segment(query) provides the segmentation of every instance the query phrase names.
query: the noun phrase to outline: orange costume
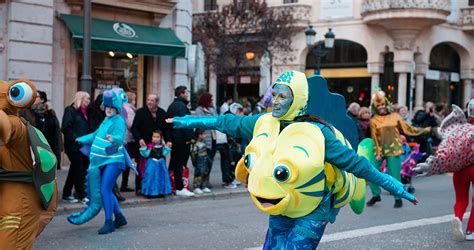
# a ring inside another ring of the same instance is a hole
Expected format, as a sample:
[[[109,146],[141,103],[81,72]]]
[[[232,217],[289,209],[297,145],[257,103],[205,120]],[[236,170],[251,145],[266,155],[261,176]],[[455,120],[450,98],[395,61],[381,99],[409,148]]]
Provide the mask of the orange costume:
[[[28,128],[17,114],[19,110],[28,107],[36,100],[36,89],[30,81],[20,80],[10,83],[0,81],[0,249],[31,249],[35,239],[52,219],[57,206],[57,188],[55,180],[41,187],[47,194],[47,203],[42,203],[42,199],[32,181],[34,168],[39,165],[33,162]],[[52,163],[55,167],[56,162],[55,158],[47,162],[50,166]]]

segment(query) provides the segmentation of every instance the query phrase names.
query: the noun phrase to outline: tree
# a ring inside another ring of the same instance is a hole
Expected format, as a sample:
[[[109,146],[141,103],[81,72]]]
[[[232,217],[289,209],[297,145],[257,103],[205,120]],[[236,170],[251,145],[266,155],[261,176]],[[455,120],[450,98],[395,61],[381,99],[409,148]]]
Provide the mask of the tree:
[[[239,69],[244,59],[245,52],[250,51],[254,52],[256,57],[260,57],[267,52],[271,63],[273,59],[278,58],[283,62],[293,60],[290,54],[293,50],[291,46],[291,39],[295,32],[294,26],[295,20],[289,9],[281,8],[269,7],[264,0],[253,0],[239,1],[235,0],[230,4],[223,6],[220,10],[207,12],[199,15],[195,15],[193,27],[193,41],[202,43],[207,66],[212,68],[216,72],[217,76],[225,74],[234,76],[233,96],[234,100],[238,99],[237,87],[238,81]]]

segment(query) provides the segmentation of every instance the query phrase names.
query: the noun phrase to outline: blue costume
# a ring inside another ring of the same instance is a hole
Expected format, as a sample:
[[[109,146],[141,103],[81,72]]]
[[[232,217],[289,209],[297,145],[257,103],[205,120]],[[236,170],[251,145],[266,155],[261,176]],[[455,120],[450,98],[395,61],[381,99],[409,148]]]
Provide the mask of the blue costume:
[[[113,232],[115,227],[116,228],[126,225],[127,221],[121,212],[117,199],[113,194],[112,190],[117,178],[124,169],[126,164],[130,166],[134,167],[123,144],[126,130],[125,119],[119,114],[122,110],[122,105],[128,101],[126,94],[122,89],[114,89],[109,91],[105,91],[103,97],[103,106],[107,108],[115,108],[117,114],[106,117],[97,130],[93,133],[77,138],[77,141],[85,146],[81,151],[90,156],[90,165],[88,170],[87,183],[87,188],[89,200],[87,206],[82,212],[74,213],[68,216],[68,221],[73,224],[79,225],[87,222],[96,216],[100,211],[103,205],[105,213],[105,224],[98,232],[102,234]],[[115,222],[112,220],[115,214]],[[91,145],[89,149],[88,145]]]
[[[154,144],[152,143],[148,145],[148,148],[140,148],[140,154],[146,159],[145,172],[143,176],[142,187],[142,193],[146,196],[154,196],[171,194],[172,191],[170,179],[168,174],[168,170],[166,166],[166,160],[165,156],[172,150],[170,148],[162,144]]]
[[[270,214],[269,227],[263,249],[315,249],[319,243],[328,222],[334,222],[341,207],[337,203],[356,193],[356,188],[350,186],[351,194],[346,190],[344,197],[340,197],[329,184],[331,175],[326,167],[316,176],[312,177],[305,183],[295,187],[294,183],[302,176],[300,167],[300,177],[291,177],[299,174],[291,169],[298,168],[290,163],[278,164],[278,157],[274,154],[285,154],[285,150],[278,150],[288,145],[280,137],[287,137],[291,140],[292,135],[298,136],[306,129],[312,129],[321,134],[323,139],[317,144],[312,144],[314,148],[292,146],[309,157],[316,147],[324,145],[323,149],[318,149],[324,157],[321,161],[323,166],[325,162],[332,164],[336,173],[342,174],[344,186],[348,177],[352,178],[353,183],[363,183],[362,187],[358,184],[357,188],[363,188],[363,194],[365,199],[365,183],[356,181],[356,177],[346,174],[349,172],[360,178],[366,179],[383,187],[394,195],[413,201],[415,197],[405,191],[403,185],[389,176],[378,171],[363,157],[358,156],[349,146],[348,142],[340,139],[334,128],[325,124],[308,120],[309,102],[307,81],[303,73],[295,72],[286,72],[276,80],[274,87],[274,98],[272,114],[261,114],[253,116],[235,116],[230,114],[213,117],[194,117],[189,116],[173,118],[173,124],[175,128],[192,128],[215,129],[234,137],[252,139],[246,150],[246,155],[243,161],[249,173],[249,193],[259,209]],[[262,199],[255,194],[275,183],[276,178],[279,187],[272,189],[285,195],[271,195]],[[265,165],[265,160],[259,160],[263,156],[267,156],[269,164],[276,164],[275,168],[266,169],[263,177],[252,175],[259,168]],[[261,133],[260,127],[273,126],[268,130],[280,135],[275,135],[275,140],[262,141],[273,136],[269,133]],[[359,200],[355,206],[350,205],[356,213],[361,213],[365,202]],[[321,183],[319,191],[313,190],[305,192],[297,191]],[[313,136],[312,132],[298,138],[298,143],[304,144],[308,137]],[[310,204],[303,202],[308,197],[318,200]],[[263,146],[251,142],[260,141]],[[297,210],[305,205],[304,211]],[[293,159],[299,158],[293,152]],[[290,91],[279,85],[287,86]],[[256,154],[252,152],[259,147]],[[297,211],[289,211],[295,207]],[[286,201],[286,207],[281,208]],[[253,183],[257,187],[252,189]],[[275,125],[269,125],[272,121]],[[274,150],[272,145],[276,145]]]

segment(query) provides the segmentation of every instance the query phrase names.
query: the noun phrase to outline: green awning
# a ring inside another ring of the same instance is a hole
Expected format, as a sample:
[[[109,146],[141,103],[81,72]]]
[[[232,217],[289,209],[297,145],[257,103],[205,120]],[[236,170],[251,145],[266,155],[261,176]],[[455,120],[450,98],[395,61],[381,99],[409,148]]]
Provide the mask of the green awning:
[[[92,19],[91,40],[91,49],[94,51],[111,51],[116,52],[149,55],[155,56],[156,55],[162,56],[185,57],[185,45],[175,34],[171,29],[162,28],[107,20]],[[64,21],[71,33],[74,41],[74,48],[79,49],[83,48],[83,17],[64,14],[59,15]]]

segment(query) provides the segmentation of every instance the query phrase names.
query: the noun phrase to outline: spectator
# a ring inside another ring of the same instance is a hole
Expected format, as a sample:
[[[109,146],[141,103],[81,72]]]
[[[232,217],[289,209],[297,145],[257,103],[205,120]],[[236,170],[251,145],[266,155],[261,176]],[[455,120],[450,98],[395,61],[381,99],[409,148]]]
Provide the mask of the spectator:
[[[212,105],[213,101],[212,97],[213,97],[210,93],[206,92],[199,97],[198,106],[195,111],[195,116],[216,116],[217,113]],[[204,133],[202,142],[205,144],[207,151],[206,157],[215,155],[216,145],[216,131],[212,130],[204,130],[203,133]],[[209,174],[201,176],[202,182],[198,185],[202,191],[207,193],[211,192],[212,185],[211,187],[209,180]],[[213,162],[213,158],[209,158],[207,169],[210,174],[210,170],[211,172]]]
[[[132,124],[131,131],[135,142],[138,142],[138,147],[145,147],[152,142],[151,141],[153,131],[160,130],[164,132],[165,140],[167,137],[167,130],[168,126],[165,122],[166,116],[166,112],[162,108],[158,107],[159,100],[158,96],[154,94],[150,94],[147,98],[146,102],[146,106],[141,108],[137,110]],[[136,194],[140,194],[141,186],[141,180],[144,176],[136,176],[135,189]],[[138,154],[139,159],[139,163],[141,158]],[[144,166],[140,164],[139,168]]]
[[[362,131],[363,137],[366,138],[370,138],[370,131],[369,126],[371,115],[369,108],[365,107],[361,107],[359,111],[358,119],[359,125]]]
[[[421,110],[416,113],[412,122],[414,126],[419,127],[437,127],[439,126],[434,115],[434,105],[431,101],[424,104],[424,110]],[[420,152],[426,153],[422,161],[425,161],[431,154],[433,144],[437,145],[437,140],[434,144],[433,139],[428,133],[427,135],[423,135],[419,137],[417,141],[420,145]]]
[[[169,169],[173,171],[174,173],[176,189],[176,195],[181,196],[194,196],[194,193],[187,190],[184,187],[182,179],[182,175],[183,167],[186,167],[187,162],[190,155],[190,146],[193,141],[194,134],[192,129],[172,129],[170,133],[170,137],[173,149],[171,153],[171,156]],[[166,116],[170,118],[183,116],[191,114],[187,106],[188,102],[189,94],[185,86],[180,86],[175,89],[175,98],[168,108]]]
[[[125,121],[127,130],[126,131],[125,142],[125,146],[131,158],[137,161],[138,149],[138,143],[134,141],[133,135],[131,130],[136,111],[136,94],[131,92],[127,92],[128,103],[123,104],[123,109],[126,113],[126,117]],[[120,191],[123,192],[130,192],[134,190],[128,187],[128,181],[130,169],[127,165],[122,174],[122,179]]]
[[[220,110],[220,114],[223,114],[227,112],[228,111],[229,111],[230,106],[233,102],[233,98],[231,96],[227,96],[229,97],[226,97],[225,102],[221,105]]]
[[[259,114],[265,112],[266,112],[266,110],[264,96],[261,96],[260,101],[256,103],[254,108],[252,112],[252,115]]]
[[[360,126],[357,118],[359,114],[360,107],[361,106],[357,103],[354,102],[349,105],[347,110],[347,114],[351,119],[356,127],[358,133],[359,143],[363,138],[364,140],[364,135]]]
[[[88,107],[90,100],[89,93],[80,91],[76,93],[72,104],[65,108],[62,124],[62,132],[64,136],[64,146],[65,152],[71,163],[65,184],[63,189],[63,193],[62,197],[65,202],[76,203],[80,200],[86,202],[87,194],[85,188],[85,178],[89,164],[89,159],[79,151],[80,147],[79,143],[76,142],[76,139],[81,136],[86,135],[94,131],[91,127],[90,122],[90,116],[92,112]],[[78,199],[75,198],[72,194],[73,187]]]
[[[49,144],[57,159],[57,169],[60,170],[61,168],[61,153],[63,145],[61,131],[58,119],[54,111],[51,106],[47,101],[47,96],[46,92],[41,91],[37,91],[38,94],[34,104],[33,104],[31,108],[35,115],[35,127],[42,132]]]
[[[397,112],[408,124],[412,125],[412,121],[411,120],[408,112],[408,108],[405,106],[400,106],[399,108],[398,106]]]
[[[209,162],[210,160],[208,156],[208,151],[204,142],[206,135],[205,130],[201,129],[196,129],[195,133],[196,141],[192,146],[192,151],[191,155],[193,164],[195,169],[194,174],[193,188],[193,192],[197,194],[203,194],[205,188],[209,189],[208,193],[211,190],[203,185],[205,185],[204,181],[209,179],[208,174],[209,176]]]

